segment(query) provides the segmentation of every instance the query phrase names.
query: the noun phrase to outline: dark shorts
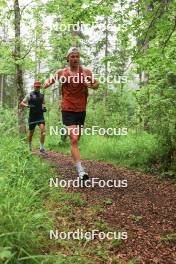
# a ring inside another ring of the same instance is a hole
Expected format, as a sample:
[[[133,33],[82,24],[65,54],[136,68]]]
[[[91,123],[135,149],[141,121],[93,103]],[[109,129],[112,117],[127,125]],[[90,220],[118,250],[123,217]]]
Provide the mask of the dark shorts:
[[[80,112],[66,111],[62,111],[62,119],[63,123],[65,126],[76,125],[84,125],[86,114],[86,112]]]
[[[36,118],[35,116],[35,118],[29,117],[28,124],[29,122],[29,130],[34,130],[37,124],[39,127],[40,124],[44,124],[45,126],[45,121],[43,116],[39,117]]]

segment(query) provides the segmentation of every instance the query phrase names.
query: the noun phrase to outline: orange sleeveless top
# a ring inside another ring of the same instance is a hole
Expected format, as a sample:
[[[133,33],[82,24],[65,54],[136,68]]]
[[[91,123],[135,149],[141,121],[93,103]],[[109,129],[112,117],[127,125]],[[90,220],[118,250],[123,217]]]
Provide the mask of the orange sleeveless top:
[[[80,67],[78,72],[75,77],[71,75],[69,69],[67,68],[64,69],[62,82],[61,91],[62,95],[61,108],[62,111],[66,111],[81,112],[86,111],[86,107],[88,94],[88,89],[83,76],[83,69]]]

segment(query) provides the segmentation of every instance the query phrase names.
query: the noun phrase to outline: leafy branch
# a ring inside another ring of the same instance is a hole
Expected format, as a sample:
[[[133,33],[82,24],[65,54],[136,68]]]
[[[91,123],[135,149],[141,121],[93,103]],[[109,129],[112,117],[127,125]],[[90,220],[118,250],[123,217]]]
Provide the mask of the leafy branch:
[[[167,45],[167,44],[169,41],[171,37],[176,29],[176,15],[174,18],[174,24],[173,28],[165,42],[164,41],[163,50],[164,50]]]

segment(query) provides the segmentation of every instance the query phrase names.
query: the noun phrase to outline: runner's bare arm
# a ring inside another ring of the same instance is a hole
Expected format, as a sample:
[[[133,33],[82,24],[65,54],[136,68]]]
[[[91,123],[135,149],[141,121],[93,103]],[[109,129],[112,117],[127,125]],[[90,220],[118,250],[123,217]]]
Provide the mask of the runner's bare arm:
[[[95,89],[95,90],[98,89],[99,85],[99,81],[95,79],[94,78],[92,73],[91,70],[87,69],[84,69],[84,77],[85,77],[88,88]]]
[[[20,105],[22,108],[27,107],[28,107],[28,98],[29,100],[28,95],[21,101]]]
[[[57,71],[54,75],[54,76],[46,80],[44,86],[45,89],[52,85],[53,84],[58,80],[59,80],[62,74],[63,70],[61,69]]]

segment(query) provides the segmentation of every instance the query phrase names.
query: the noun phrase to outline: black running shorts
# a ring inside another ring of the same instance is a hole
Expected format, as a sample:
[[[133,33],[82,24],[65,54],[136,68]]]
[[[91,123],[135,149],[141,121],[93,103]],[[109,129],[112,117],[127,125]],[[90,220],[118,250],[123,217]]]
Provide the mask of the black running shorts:
[[[76,125],[84,125],[86,114],[86,112],[80,112],[66,111],[62,111],[62,119],[63,123],[65,126]]]
[[[33,118],[35,117],[29,117],[28,124],[29,122],[29,130],[34,130],[37,124],[39,127],[40,124],[44,124],[45,126],[45,121],[43,116],[40,116],[38,117]]]

